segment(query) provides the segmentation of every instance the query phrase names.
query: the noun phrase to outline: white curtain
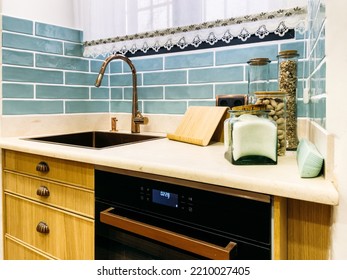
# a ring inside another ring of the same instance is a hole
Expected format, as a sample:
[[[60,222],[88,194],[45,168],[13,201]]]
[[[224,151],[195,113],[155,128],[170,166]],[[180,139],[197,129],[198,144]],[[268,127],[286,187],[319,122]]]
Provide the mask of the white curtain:
[[[151,49],[158,51],[162,46],[169,50],[174,46],[178,46],[183,49],[189,45],[197,47],[203,42],[213,44],[220,40],[228,42],[234,38],[238,38],[244,41],[254,34],[261,38],[272,32],[283,36],[288,29],[296,28],[301,31],[305,30],[306,10],[307,0],[188,0],[74,0],[75,13],[78,26],[83,30],[85,45],[85,56],[95,57],[101,55],[105,56],[115,52],[124,53],[141,51],[145,52]]]

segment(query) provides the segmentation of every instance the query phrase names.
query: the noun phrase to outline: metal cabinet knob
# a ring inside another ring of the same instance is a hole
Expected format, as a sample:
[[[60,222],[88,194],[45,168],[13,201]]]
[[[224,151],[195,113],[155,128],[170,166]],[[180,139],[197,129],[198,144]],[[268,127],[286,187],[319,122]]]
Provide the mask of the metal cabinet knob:
[[[41,223],[40,221],[36,227],[36,231],[40,233],[47,234],[48,234],[50,230],[49,229],[48,225],[44,222],[41,221]]]
[[[42,161],[38,163],[36,167],[36,171],[42,172],[45,173],[49,172],[49,167],[47,163],[43,161]]]
[[[37,189],[36,193],[38,196],[45,197],[49,197],[50,193],[49,189],[45,186],[41,186]]]

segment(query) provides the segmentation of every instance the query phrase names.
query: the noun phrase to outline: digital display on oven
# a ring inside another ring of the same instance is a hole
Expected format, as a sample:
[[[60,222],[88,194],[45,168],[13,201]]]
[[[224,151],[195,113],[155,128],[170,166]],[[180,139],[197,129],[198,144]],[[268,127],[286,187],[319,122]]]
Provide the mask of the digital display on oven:
[[[171,207],[178,208],[178,194],[168,192],[156,189],[152,189],[152,202],[155,203]]]

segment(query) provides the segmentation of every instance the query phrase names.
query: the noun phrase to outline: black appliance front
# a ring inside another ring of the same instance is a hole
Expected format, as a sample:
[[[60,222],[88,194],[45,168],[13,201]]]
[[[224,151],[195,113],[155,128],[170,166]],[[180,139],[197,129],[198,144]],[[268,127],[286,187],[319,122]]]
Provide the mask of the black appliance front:
[[[221,251],[223,257],[238,259],[271,259],[271,207],[270,198],[264,201],[236,195],[225,194],[166,182],[162,180],[156,180],[121,174],[100,170],[95,170],[95,194],[96,198],[95,211],[95,259],[204,259],[219,258]],[[192,247],[202,246],[202,250],[194,251],[185,248],[186,242],[193,243]],[[162,235],[164,231],[165,236],[161,238],[157,234]],[[155,233],[147,235],[148,230]]]

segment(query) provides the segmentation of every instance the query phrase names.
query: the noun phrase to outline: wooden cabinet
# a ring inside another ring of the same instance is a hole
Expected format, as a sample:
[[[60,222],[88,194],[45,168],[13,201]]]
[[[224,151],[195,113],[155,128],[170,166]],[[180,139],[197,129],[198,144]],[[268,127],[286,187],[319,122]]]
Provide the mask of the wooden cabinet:
[[[93,165],[7,150],[3,150],[3,168],[4,238],[4,259],[94,259],[94,170]]]

